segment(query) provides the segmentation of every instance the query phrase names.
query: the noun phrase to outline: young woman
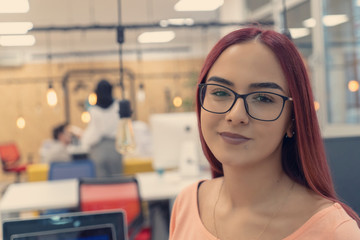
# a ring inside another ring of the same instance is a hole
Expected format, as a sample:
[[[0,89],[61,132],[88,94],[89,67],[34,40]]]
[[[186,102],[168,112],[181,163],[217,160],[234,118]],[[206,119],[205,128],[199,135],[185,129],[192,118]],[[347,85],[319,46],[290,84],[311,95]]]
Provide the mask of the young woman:
[[[170,240],[194,239],[225,240],[231,239],[296,240],[324,239],[351,240],[360,239],[359,218],[351,209],[337,199],[329,171],[315,111],[313,98],[309,80],[302,58],[291,41],[284,35],[272,31],[255,28],[248,28],[235,31],[222,38],[209,53],[200,75],[197,102],[200,135],[204,152],[212,167],[214,179],[197,183],[185,189],[177,198],[174,204],[170,227]]]

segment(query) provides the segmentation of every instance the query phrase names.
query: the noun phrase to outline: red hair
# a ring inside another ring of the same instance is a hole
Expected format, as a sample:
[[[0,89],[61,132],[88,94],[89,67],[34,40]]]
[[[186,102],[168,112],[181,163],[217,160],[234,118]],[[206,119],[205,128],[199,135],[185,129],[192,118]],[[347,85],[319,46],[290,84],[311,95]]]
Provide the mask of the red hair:
[[[360,225],[360,220],[358,215],[347,205],[339,201],[336,195],[326,157],[317,117],[314,106],[314,101],[308,74],[301,56],[294,44],[284,35],[271,30],[264,30],[257,28],[245,28],[231,32],[220,40],[213,48],[207,56],[199,77],[199,83],[205,82],[209,71],[217,59],[225,49],[232,45],[247,42],[255,39],[269,48],[275,55],[281,67],[288,84],[290,95],[293,99],[293,107],[294,129],[295,134],[293,138],[284,138],[282,149],[282,163],[283,169],[288,176],[298,183],[314,191],[327,199],[340,203],[349,215]],[[202,134],[200,116],[201,109],[197,92],[196,107],[201,142],[204,153],[208,160],[211,166],[213,177],[218,177],[223,176],[222,164],[216,159],[207,145]]]

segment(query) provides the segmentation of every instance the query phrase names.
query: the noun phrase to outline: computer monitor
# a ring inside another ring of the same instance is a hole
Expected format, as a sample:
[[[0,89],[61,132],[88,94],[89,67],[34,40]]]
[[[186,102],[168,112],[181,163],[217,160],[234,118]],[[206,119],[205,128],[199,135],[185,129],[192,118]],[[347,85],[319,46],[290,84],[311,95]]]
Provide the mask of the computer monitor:
[[[127,240],[127,228],[125,214],[121,209],[116,211],[111,211],[83,212],[49,215],[36,218],[22,219],[8,220],[3,223],[3,239],[6,240],[83,240]]]
[[[152,138],[153,154],[153,167],[156,169],[171,169],[178,168],[180,164],[181,158],[185,154],[184,146],[191,141],[193,142],[193,155],[198,160],[199,168],[209,166],[202,151],[199,136],[196,113],[194,112],[186,112],[184,113],[164,113],[151,115],[149,120]]]

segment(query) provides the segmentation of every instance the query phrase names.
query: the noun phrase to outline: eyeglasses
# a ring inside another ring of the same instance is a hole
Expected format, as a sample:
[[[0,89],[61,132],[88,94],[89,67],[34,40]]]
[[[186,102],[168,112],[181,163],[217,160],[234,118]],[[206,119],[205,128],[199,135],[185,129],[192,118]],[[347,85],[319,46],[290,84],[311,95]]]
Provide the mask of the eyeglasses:
[[[231,89],[221,85],[215,84],[199,84],[199,94],[201,107],[205,110],[212,113],[219,114],[223,114],[229,112],[235,104],[238,99],[241,98],[244,100],[244,105],[247,113],[251,118],[262,121],[273,121],[277,120],[280,116],[283,110],[286,101],[292,101],[293,99],[289,97],[284,96],[275,93],[263,91],[252,92],[247,94],[239,94]]]

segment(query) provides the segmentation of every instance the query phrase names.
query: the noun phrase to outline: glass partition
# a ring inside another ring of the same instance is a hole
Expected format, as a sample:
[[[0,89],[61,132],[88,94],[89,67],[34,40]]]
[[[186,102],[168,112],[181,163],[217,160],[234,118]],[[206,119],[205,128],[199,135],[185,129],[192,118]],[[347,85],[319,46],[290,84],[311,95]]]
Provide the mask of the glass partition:
[[[359,67],[360,13],[360,1],[352,0],[325,0],[323,7],[323,19],[324,33],[325,55],[326,86],[327,96],[327,118],[329,124],[356,124],[360,123],[360,106],[359,83]]]

